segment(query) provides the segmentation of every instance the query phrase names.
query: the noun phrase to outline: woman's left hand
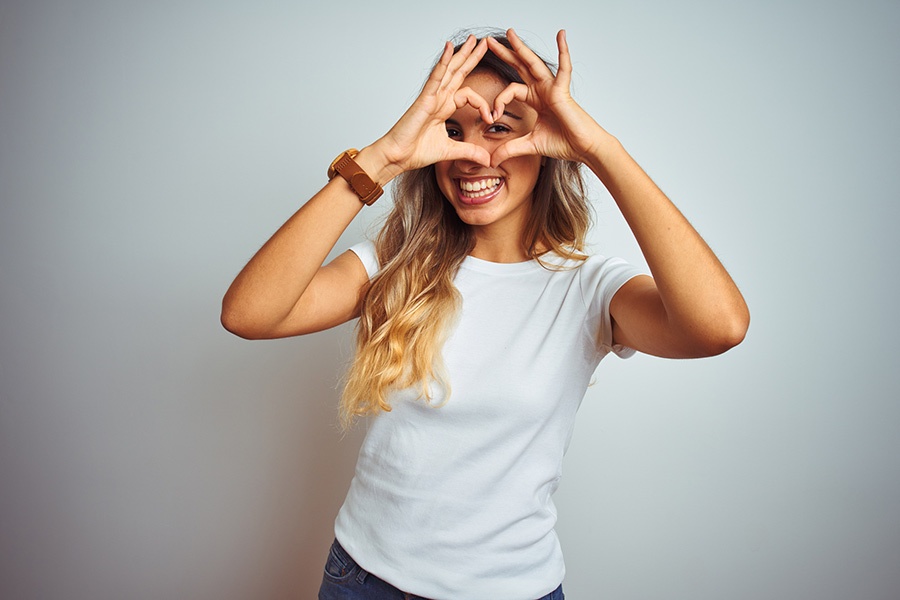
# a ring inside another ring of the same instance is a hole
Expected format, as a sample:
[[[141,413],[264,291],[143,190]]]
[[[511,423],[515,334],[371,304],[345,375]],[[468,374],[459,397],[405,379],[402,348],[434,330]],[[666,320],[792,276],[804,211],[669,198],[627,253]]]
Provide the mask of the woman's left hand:
[[[518,72],[524,83],[511,83],[495,98],[493,114],[495,119],[499,118],[507,104],[514,101],[524,102],[537,112],[537,121],[532,131],[525,135],[509,141],[493,151],[491,163],[495,166],[512,157],[526,155],[538,155],[587,163],[588,158],[596,153],[606,133],[594,119],[575,102],[570,93],[572,66],[564,30],[560,30],[557,36],[559,55],[559,68],[555,76],[543,61],[519,39],[511,28],[507,33],[512,51],[493,38],[488,38],[489,49]]]
[[[556,76],[510,29],[507,34],[512,50],[493,39],[488,39],[489,49],[518,72],[524,83],[512,83],[496,96],[493,117],[498,118],[507,104],[515,100],[526,104],[537,112],[537,121],[531,132],[509,141],[494,149],[490,160],[494,167],[509,158],[522,155],[539,155],[585,163],[601,181],[613,197],[640,246],[653,277],[635,277],[624,284],[613,297],[609,308],[613,323],[613,342],[654,355],[685,358],[718,354],[740,342],[747,331],[749,313],[742,295],[721,263],[693,227],[618,142],[572,99],[569,90],[572,68],[564,31],[558,33],[559,67]]]

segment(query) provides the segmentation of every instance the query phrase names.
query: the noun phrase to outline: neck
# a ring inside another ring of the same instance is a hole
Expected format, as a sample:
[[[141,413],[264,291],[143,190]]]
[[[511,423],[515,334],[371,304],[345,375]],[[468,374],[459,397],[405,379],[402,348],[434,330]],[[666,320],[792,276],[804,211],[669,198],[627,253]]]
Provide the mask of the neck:
[[[521,231],[514,234],[491,235],[489,231],[475,230],[475,245],[470,255],[476,258],[497,263],[510,263],[525,262],[535,257],[528,252],[522,238]],[[539,256],[548,250],[546,244],[538,243],[535,249],[535,254]]]
[[[523,262],[530,259],[526,251],[519,232],[493,232],[488,228],[475,227],[475,246],[469,255],[483,260],[500,263],[510,263]]]

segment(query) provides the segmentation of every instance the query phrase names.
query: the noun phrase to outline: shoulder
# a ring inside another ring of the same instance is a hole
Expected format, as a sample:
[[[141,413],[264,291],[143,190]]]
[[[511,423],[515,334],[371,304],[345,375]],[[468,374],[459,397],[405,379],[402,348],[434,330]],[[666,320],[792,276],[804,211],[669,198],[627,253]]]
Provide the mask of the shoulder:
[[[380,267],[374,242],[370,240],[365,240],[350,247],[349,250],[355,254],[360,260],[365,268],[367,274],[370,280],[380,269]]]
[[[627,281],[646,272],[618,257],[609,257],[601,255],[592,255],[580,263],[578,270],[581,289],[586,304],[597,305],[607,308],[612,297]]]

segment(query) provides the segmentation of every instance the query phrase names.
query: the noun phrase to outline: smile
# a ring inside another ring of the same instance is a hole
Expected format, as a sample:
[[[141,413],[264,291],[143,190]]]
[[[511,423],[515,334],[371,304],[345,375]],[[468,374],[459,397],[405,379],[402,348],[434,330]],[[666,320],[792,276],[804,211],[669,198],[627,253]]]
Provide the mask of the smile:
[[[497,192],[502,185],[504,179],[497,177],[489,178],[475,180],[458,180],[459,195],[464,200],[482,200],[487,199]]]

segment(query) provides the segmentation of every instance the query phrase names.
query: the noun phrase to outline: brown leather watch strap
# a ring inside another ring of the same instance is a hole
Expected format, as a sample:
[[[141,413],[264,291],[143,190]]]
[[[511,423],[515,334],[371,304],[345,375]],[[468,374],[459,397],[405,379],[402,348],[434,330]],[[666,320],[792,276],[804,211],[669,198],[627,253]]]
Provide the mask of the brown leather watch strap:
[[[354,149],[349,149],[337,157],[331,164],[328,170],[328,179],[333,179],[335,175],[340,174],[349,184],[353,190],[366,205],[372,205],[383,193],[382,187],[377,183],[355,162],[354,158],[359,152]]]

